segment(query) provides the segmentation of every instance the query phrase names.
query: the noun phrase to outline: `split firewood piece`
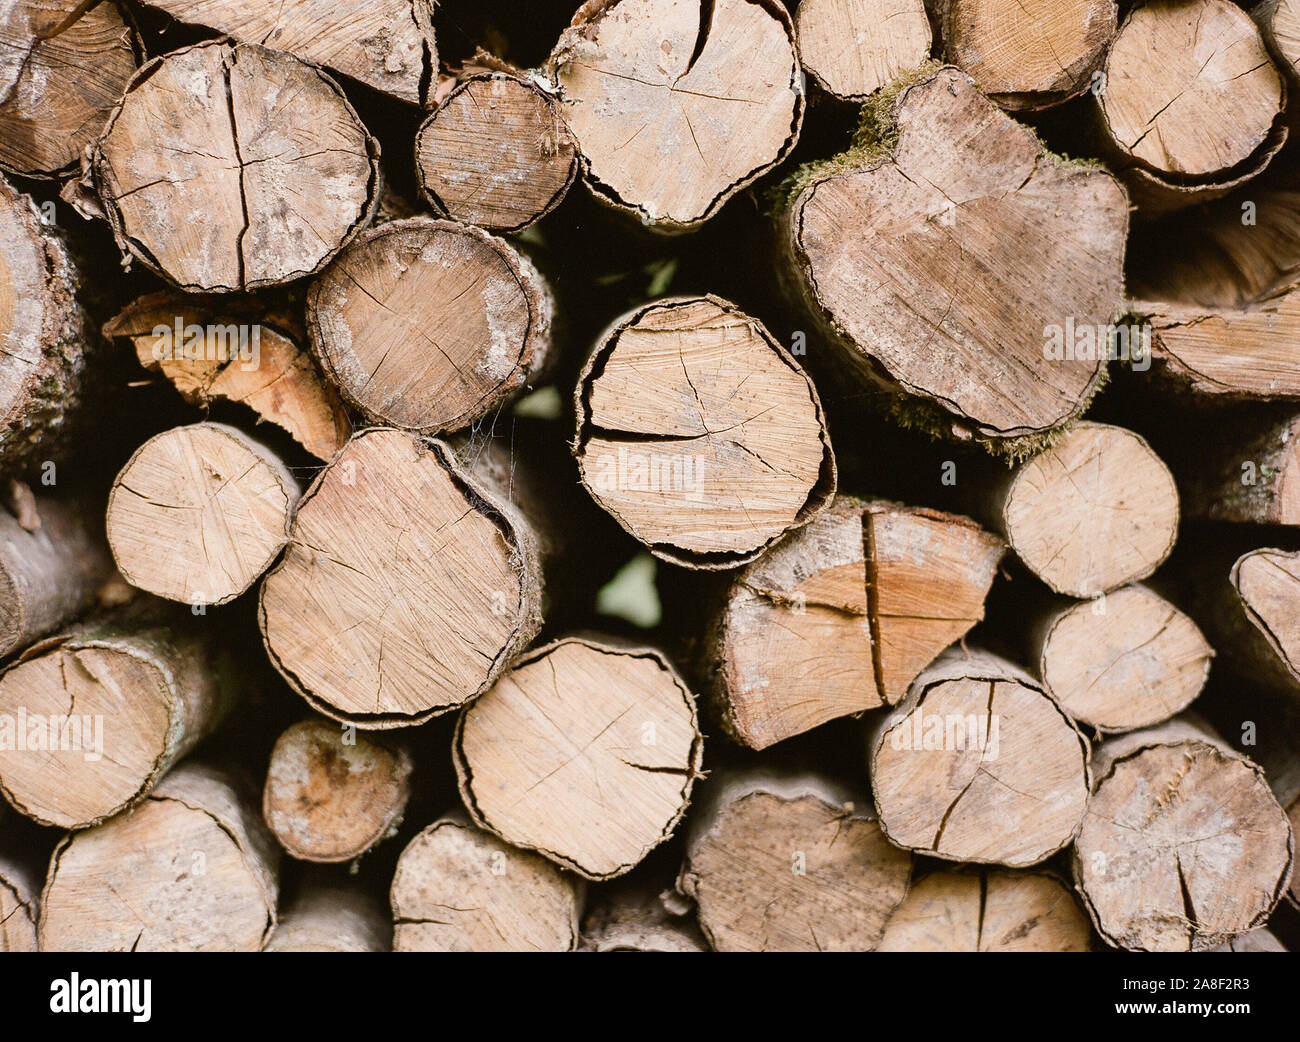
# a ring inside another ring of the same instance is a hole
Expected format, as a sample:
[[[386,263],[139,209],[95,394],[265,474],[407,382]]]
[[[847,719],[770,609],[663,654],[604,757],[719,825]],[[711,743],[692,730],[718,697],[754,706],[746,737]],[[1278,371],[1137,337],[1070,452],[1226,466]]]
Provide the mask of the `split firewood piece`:
[[[546,71],[563,115],[576,139],[586,181],[597,198],[663,232],[684,232],[713,216],[728,199],[783,160],[795,145],[803,118],[804,91],[791,20],[783,5],[773,0],[691,0],[666,10],[655,0],[591,0],[580,7],[552,52]]]
[[[725,730],[743,744],[759,750],[832,719],[897,702],[920,671],[983,617],[985,599],[1004,549],[1002,542],[964,517],[918,508],[839,497],[829,510],[752,563],[734,579],[711,642],[711,691]]]
[[[952,649],[918,677],[906,699],[876,727],[869,741],[870,777],[883,831],[893,844],[948,860],[1022,867],[1037,864],[1068,845],[1079,830],[1088,796],[1090,745],[1059,705],[1033,679],[1012,664],[986,652]]]
[[[566,638],[526,654],[484,695],[468,706],[458,721],[453,752],[462,797],[475,822],[515,846],[536,851],[592,880],[611,879],[630,870],[671,834],[687,809],[692,787],[699,776],[703,747],[693,695],[665,658],[658,651]]]
[[[993,870],[975,872],[936,871],[913,885],[906,899],[891,918],[877,951],[984,952],[1090,952],[1093,930],[1070,889],[1052,874],[1036,872],[1015,873]]]
[[[209,41],[160,56],[139,69],[91,152],[95,185],[122,250],[186,290],[224,292],[276,285],[311,274],[321,268],[373,215],[379,175],[378,148],[337,84],[317,68],[283,52],[254,45]]]
[[[454,219],[501,232],[521,231],[557,208],[578,175],[576,146],[554,99],[527,76],[503,71],[482,71],[461,79],[424,123],[416,136],[415,159],[421,190],[434,208]]]
[[[575,391],[577,430],[573,444],[583,484],[622,527],[666,561],[691,568],[724,569],[750,562],[790,530],[808,523],[828,504],[836,488],[836,468],[820,400],[811,380],[761,323],[719,297],[665,297],[622,316],[602,336],[584,368]]]
[[[400,822],[410,795],[411,757],[404,744],[378,741],[332,722],[309,720],[295,724],[281,734],[272,751],[263,796],[263,817],[289,855],[304,861],[337,862],[357,858],[389,835]]]
[[[38,879],[27,867],[11,857],[0,855],[0,952],[37,952],[37,936],[36,932]]]
[[[530,524],[485,474],[469,476],[446,445],[386,427],[359,431],[306,492],[296,512],[286,553],[261,586],[259,617],[267,653],[291,686],[325,716],[371,728],[408,727],[455,708],[488,688],[509,662],[536,637],[541,621],[543,547]]]
[[[390,96],[414,104],[423,104],[438,64],[432,20],[434,0],[334,0],[326,5],[314,0],[289,0],[272,4],[242,0],[145,0],[146,4],[187,24],[208,27],[246,44],[261,44],[331,69]]]
[[[1263,303],[1240,308],[1207,309],[1194,306],[1134,301],[1130,310],[1143,316],[1151,331],[1151,353],[1155,366],[1153,372],[1175,385],[1185,387],[1198,394],[1255,399],[1300,399],[1300,361],[1293,347],[1300,337],[1300,289],[1293,289]]]
[[[1300,526],[1300,413],[1294,404],[1279,410],[1252,409],[1250,413],[1231,416],[1231,422],[1210,445],[1197,445],[1194,455],[1174,460],[1182,500],[1187,506],[1188,516],[1193,520]]]
[[[1007,481],[989,492],[991,518],[1025,566],[1055,592],[1085,599],[1147,577],[1167,558],[1175,542],[1179,517],[1179,498],[1172,474],[1143,438],[1126,428],[1083,421],[1059,437],[1051,446],[1016,469]]]
[[[87,373],[87,354],[95,340],[75,294],[80,278],[63,240],[28,195],[21,195],[0,177],[0,469],[11,473],[43,460],[68,441],[68,421],[82,401]]]
[[[116,3],[79,0],[12,0],[0,15],[0,168],[25,177],[57,177],[71,170],[97,135],[122,94],[137,65],[137,39]]]
[[[862,800],[822,776],[807,774],[779,774],[763,771],[713,778],[705,804],[693,815],[686,856],[677,887],[697,902],[699,924],[715,951],[871,951],[880,943],[887,921],[906,895],[912,864],[911,855],[889,843]]]
[[[1290,77],[1290,85],[1295,86],[1300,79],[1300,0],[1263,0],[1250,11],[1276,62]]]
[[[1260,172],[1286,141],[1283,111],[1286,93],[1283,79],[1250,15],[1228,0],[1150,0],[1134,8],[1122,23],[1108,54],[1096,95],[1107,147],[1137,175],[1133,186],[1138,204],[1154,203],[1156,209],[1207,201]],[[1162,205],[1161,195],[1185,196]]]
[[[791,183],[793,196],[782,212],[781,237],[787,280],[836,354],[858,378],[918,396],[937,418],[931,426],[955,436],[1006,439],[1041,432],[1079,416],[1096,390],[1104,370],[1104,350],[1064,358],[1052,351],[1052,334],[1068,326],[1104,332],[1120,306],[1128,207],[1124,189],[1113,176],[1098,168],[1068,162],[1046,152],[1032,131],[995,107],[959,69],[943,67],[885,94],[868,111],[857,145],[841,157],[803,169]]]
[[[923,0],[801,0],[794,16],[801,63],[830,94],[843,99],[862,100],[903,73],[920,65],[930,56],[932,31]]]
[[[1263,547],[1245,554],[1234,563],[1229,576],[1235,602],[1216,619],[1216,625],[1223,626],[1226,639],[1221,649],[1233,664],[1259,681],[1287,693],[1300,694],[1300,553]],[[1243,616],[1247,625],[1239,624]]]
[[[1286,888],[1292,868],[1293,840],[1289,823],[1258,766],[1236,753],[1200,727],[1182,718],[1108,740],[1097,752],[1096,785],[1073,854],[1074,881],[1099,932],[1107,942],[1117,947],[1147,951],[1200,951],[1212,949],[1265,923]]]
[[[67,836],[55,849],[42,893],[38,929],[41,950],[49,951],[259,951],[276,923],[279,848],[262,824],[251,801],[220,770],[187,762],[173,771],[143,803],[97,827]]]
[[[330,460],[352,432],[347,413],[334,387],[324,380],[306,351],[297,346],[304,338],[276,325],[271,317],[241,314],[236,306],[228,311],[201,297],[163,292],[140,298],[103,327],[106,337],[130,339],[141,365],[164,376],[188,402],[205,407],[217,399],[249,406],[260,418],[280,426],[317,459]]]
[[[1090,601],[1075,602],[1046,615],[1035,628],[1032,652],[1045,687],[1076,722],[1101,732],[1122,732],[1156,724],[1184,710],[1198,695],[1207,681],[1214,652],[1192,619],[1145,586],[1136,583]]]
[[[34,517],[7,503],[0,505],[0,656],[21,649],[68,622],[95,603],[98,592],[114,571],[97,514],[85,500],[61,500],[43,496],[33,497]]]
[[[946,58],[967,72],[981,91],[1005,108],[1016,110],[1039,110],[1080,95],[1094,83],[1094,75],[1116,35],[1118,14],[1115,0],[938,0],[935,5]]]
[[[358,237],[314,282],[307,295],[308,326],[316,358],[347,400],[374,422],[432,434],[460,430],[501,404],[537,376],[548,359],[553,305],[548,287],[528,259],[503,240],[466,224],[420,217],[385,223]]]
[[[170,628],[102,625],[82,627],[36,644],[0,675],[0,791],[15,808],[42,824],[71,830],[96,825],[145,799],[167,772],[216,726],[231,704],[232,692],[218,660],[199,637]]]
[[[473,826],[460,814],[442,817],[416,836],[402,853],[393,878],[390,895],[394,924],[393,951],[572,951],[578,942],[580,896],[579,882],[539,855],[518,849]]]
[[[279,920],[263,952],[388,952],[391,948],[392,927],[377,902],[358,890],[313,881],[280,913]]]
[[[582,950],[596,952],[702,952],[710,949],[692,915],[686,914],[694,910],[677,894],[637,881],[623,885],[623,879],[602,887],[597,904],[585,911],[582,923]]]
[[[246,591],[273,562],[288,539],[289,523],[300,488],[284,463],[267,448],[229,425],[204,422],[165,430],[143,444],[118,474],[108,499],[106,519],[108,541],[121,574],[129,583],[161,597],[194,605],[224,604]]]

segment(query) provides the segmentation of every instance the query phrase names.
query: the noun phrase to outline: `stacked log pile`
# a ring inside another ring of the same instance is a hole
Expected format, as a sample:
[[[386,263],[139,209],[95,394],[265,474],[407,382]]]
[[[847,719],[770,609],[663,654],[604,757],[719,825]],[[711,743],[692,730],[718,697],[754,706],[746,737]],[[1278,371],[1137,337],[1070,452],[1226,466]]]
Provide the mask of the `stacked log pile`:
[[[589,0],[574,11],[547,4],[338,0],[12,0],[0,23],[0,950],[486,951],[1272,951],[1300,945],[1300,889],[1292,882],[1300,782],[1300,0],[672,0]]]

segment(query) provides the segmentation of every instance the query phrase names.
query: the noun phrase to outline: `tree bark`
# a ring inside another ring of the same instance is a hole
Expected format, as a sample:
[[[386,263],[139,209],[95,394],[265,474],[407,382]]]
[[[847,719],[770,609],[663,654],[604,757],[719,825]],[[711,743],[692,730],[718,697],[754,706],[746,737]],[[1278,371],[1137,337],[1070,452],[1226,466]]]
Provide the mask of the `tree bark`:
[[[297,723],[282,733],[273,748],[263,794],[263,819],[287,852],[301,861],[338,862],[356,859],[397,830],[410,796],[411,756],[405,744],[377,741],[335,723],[314,719]]]
[[[620,880],[602,889],[596,904],[584,912],[582,924],[582,951],[601,952],[703,952],[710,950],[693,917],[677,907],[682,903],[680,895],[637,882]]]
[[[22,176],[56,178],[72,171],[105,122],[136,68],[139,42],[116,2],[87,3],[79,0],[13,0],[0,17],[0,169]]]
[[[386,952],[391,950],[392,926],[377,903],[357,890],[310,881],[298,896],[280,916],[274,931],[263,950],[267,952]]]
[[[42,894],[37,933],[43,951],[259,951],[275,925],[278,888],[278,848],[251,804],[221,771],[189,762],[171,773],[140,806],[95,828],[72,834],[56,846]]]
[[[656,232],[687,232],[715,215],[725,202],[785,158],[793,148],[803,119],[804,93],[792,22],[784,7],[774,0],[694,0],[665,11],[652,0],[589,0],[580,7],[551,54],[544,73],[577,142],[585,180],[597,199],[633,216]]]
[[[1188,720],[1183,718],[1109,740],[1098,751],[1094,792],[1072,856],[1076,885],[1099,932],[1113,946],[1145,951],[1200,951],[1213,949],[1265,923],[1289,883],[1294,841],[1285,814],[1270,791],[1261,769]]]
[[[224,604],[245,592],[274,561],[289,538],[289,521],[301,490],[285,464],[267,448],[229,425],[205,422],[166,430],[141,446],[118,474],[108,500],[106,519],[108,541],[122,576],[133,585],[161,597],[195,606]]]
[[[880,943],[888,919],[906,895],[912,862],[910,854],[889,844],[863,801],[822,776],[759,771],[712,777],[708,797],[692,819],[687,852],[678,883],[679,890],[696,901],[700,926],[715,951],[871,951]]]
[[[528,259],[503,240],[471,226],[422,217],[387,222],[358,237],[313,284],[307,296],[307,314],[314,354],[346,400],[374,422],[432,434],[461,430],[498,407],[540,375],[550,355],[553,302],[547,285]]]
[[[692,786],[700,774],[703,740],[699,731],[693,694],[662,655],[647,648],[626,648],[569,637],[524,655],[493,688],[466,708],[458,721],[453,750],[461,794],[475,822],[513,845],[539,853],[591,880],[606,880],[626,873],[671,835],[688,808]]]
[[[415,837],[401,855],[391,887],[395,951],[572,951],[578,943],[581,883],[540,856],[506,844],[456,814],[439,819]]]
[[[984,602],[1004,549],[1003,543],[964,517],[879,501],[869,502],[840,496],[826,512],[736,575],[707,643],[709,691],[724,730],[741,743],[759,750],[833,719],[898,702],[919,672],[984,617]]]
[[[660,558],[688,568],[729,569],[753,560],[789,531],[814,519],[835,494],[836,468],[820,400],[812,381],[760,322],[718,297],[661,298],[617,319],[601,337],[583,369],[575,394],[576,429],[573,445],[582,483],[621,526]]]
[[[1078,417],[1100,384],[1105,352],[1052,353],[1050,333],[1070,328],[1104,329],[1119,308],[1128,214],[1126,195],[1118,181],[1105,171],[1064,161],[1046,151],[1031,131],[999,110],[957,68],[930,68],[893,85],[867,111],[853,149],[835,158],[803,168],[784,186],[787,202],[780,211],[781,266],[788,290],[812,318],[817,334],[857,382],[919,397],[898,407],[905,420],[943,435],[979,439],[1000,448]]]
[[[875,727],[869,741],[870,778],[882,828],[892,843],[937,858],[1019,868],[1038,864],[1068,845],[1078,833],[1088,796],[1090,746],[1058,703],[1025,673],[1008,662],[986,652],[952,649],[918,677],[907,698]]]
[[[0,706],[10,728],[0,727],[0,790],[14,807],[40,824],[78,830],[99,824],[146,799],[169,770],[214,729],[233,703],[228,666],[201,635],[169,626],[102,623],[83,626],[36,644],[0,674]]]
[[[11,857],[0,855],[0,952],[37,952],[37,937],[36,933],[38,878],[23,864]]]
[[[184,289],[210,293],[257,289],[308,276],[323,267],[373,216],[379,176],[379,149],[337,84],[316,67],[282,52],[256,45],[209,41],[166,54],[139,69],[92,149],[94,183],[122,251]]]
[[[842,99],[861,101],[903,73],[920,65],[929,57],[932,41],[932,31],[923,0],[801,0],[794,16],[801,64],[829,94]]]
[[[288,684],[324,715],[370,729],[410,726],[451,710],[486,690],[540,629],[542,615],[544,547],[532,525],[512,503],[504,483],[497,487],[484,467],[472,476],[445,444],[389,428],[370,428],[355,434],[331,464],[322,470],[297,507],[285,555],[261,585],[259,618],[266,649]]]
[[[553,211],[563,199],[579,173],[576,146],[554,99],[526,74],[503,70],[477,71],[461,78],[420,128],[416,140],[415,162],[421,190],[433,208],[451,218],[499,232],[520,232]]]

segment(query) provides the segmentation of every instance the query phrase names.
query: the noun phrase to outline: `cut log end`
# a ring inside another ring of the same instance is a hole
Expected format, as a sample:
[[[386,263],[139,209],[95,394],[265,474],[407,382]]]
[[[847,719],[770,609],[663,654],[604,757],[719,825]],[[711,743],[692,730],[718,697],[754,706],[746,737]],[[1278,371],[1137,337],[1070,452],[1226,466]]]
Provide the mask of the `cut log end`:
[[[36,889],[25,867],[0,855],[0,952],[37,952],[36,913]]]
[[[281,915],[273,933],[263,950],[267,952],[386,952],[391,950],[392,927],[377,903],[361,892],[322,884],[309,884]]]
[[[729,568],[750,561],[789,530],[813,519],[835,494],[836,470],[820,402],[812,382],[759,322],[717,297],[682,297],[657,301],[616,321],[596,347],[581,376],[575,398],[578,428],[573,446],[584,485],[619,523],[660,557],[688,568]]]
[[[126,581],[157,596],[193,605],[223,604],[247,590],[275,559],[288,538],[289,520],[298,497],[299,486],[285,465],[268,450],[233,427],[206,422],[172,429],[150,438],[131,458],[115,480],[107,507],[107,537],[119,570]]]
[[[506,844],[457,817],[446,817],[434,823],[413,839],[400,857],[391,887],[395,951],[570,951],[577,945],[579,901],[574,879],[543,858]]]
[[[592,880],[609,879],[627,872],[671,834],[684,813],[701,766],[702,746],[693,696],[660,653],[644,649],[624,649],[573,638],[554,643],[525,656],[492,689],[466,708],[459,722],[453,752],[463,798],[477,822],[515,846],[536,851]]]
[[[357,858],[382,840],[399,824],[410,794],[411,759],[404,747],[384,745],[356,733],[345,734],[339,725],[313,719],[294,725],[280,735],[272,751],[263,796],[263,818],[287,852],[301,861],[338,862]]]
[[[923,63],[930,53],[933,35],[923,0],[800,0],[795,17],[801,63],[831,95],[844,99],[861,100],[892,81],[902,73]]]
[[[692,0],[665,10],[653,0],[598,0],[583,5],[551,54],[549,68],[562,114],[577,141],[587,182],[600,199],[633,214],[655,230],[685,231],[711,217],[728,199],[778,163],[792,150],[803,117],[803,87],[790,16],[775,0]]]
[[[134,77],[93,149],[95,184],[122,249],[186,290],[224,292],[276,285],[317,272],[372,216],[378,187],[378,149],[337,84],[315,67],[285,53],[255,45],[210,41],[169,53],[145,65]]]
[[[389,428],[370,428],[355,435],[308,491],[296,511],[285,556],[264,580],[260,595],[260,623],[271,661],[314,708],[332,718],[373,728],[409,726],[455,708],[487,688],[514,655],[533,639],[540,624],[540,557],[534,535],[497,492],[462,473],[447,446]]]
[[[1170,554],[1177,534],[1179,507],[1177,489],[1170,471],[1139,435],[1123,428],[1089,422],[1078,424],[1016,472],[1000,506],[1000,519],[1010,545],[1026,566],[1055,592],[1079,598],[1091,597],[1150,575]]]
[[[473,74],[457,84],[420,129],[416,141],[416,164],[422,190],[433,206],[453,219],[504,232],[521,231],[556,208],[577,176],[578,166],[575,144],[554,100],[528,79],[502,72]]]
[[[375,422],[431,434],[460,430],[492,410],[539,373],[549,354],[552,305],[548,288],[530,262],[507,243],[476,228],[452,222],[418,217],[386,223],[356,239],[314,283],[308,295],[308,323],[316,356],[343,396]]]
[[[1288,552],[1268,547],[1244,554],[1233,566],[1230,579],[1248,619],[1262,637],[1275,658],[1274,668],[1283,672],[1296,688],[1300,690],[1300,552]]]

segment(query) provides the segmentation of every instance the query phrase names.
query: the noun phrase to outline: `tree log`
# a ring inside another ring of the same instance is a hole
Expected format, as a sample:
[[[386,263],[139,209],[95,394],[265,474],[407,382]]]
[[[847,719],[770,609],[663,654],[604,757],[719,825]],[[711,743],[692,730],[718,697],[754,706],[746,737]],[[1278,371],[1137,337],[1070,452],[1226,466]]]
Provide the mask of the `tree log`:
[[[1032,655],[1045,688],[1077,723],[1104,733],[1122,732],[1157,724],[1184,710],[1199,694],[1207,681],[1214,652],[1192,619],[1145,586],[1135,583],[1088,602],[1075,602],[1048,614],[1035,626],[1031,639]]]
[[[305,493],[295,515],[286,553],[261,586],[259,617],[267,652],[290,685],[325,716],[371,728],[408,727],[455,708],[488,688],[505,667],[537,634],[541,621],[543,548],[529,522],[483,474],[471,477],[445,444],[386,427],[359,431]]]
[[[121,575],[133,585],[161,597],[193,605],[224,604],[246,591],[276,558],[288,539],[289,521],[299,494],[299,486],[283,462],[264,446],[229,425],[206,422],[165,430],[142,445],[118,474],[108,500],[106,519],[108,541]]]
[[[1194,454],[1171,460],[1189,516],[1192,520],[1300,526],[1300,413],[1293,404],[1278,411],[1256,407],[1240,415],[1232,415],[1221,436],[1208,445],[1198,445]]]
[[[87,373],[87,355],[96,343],[74,291],[80,279],[63,240],[40,214],[31,198],[20,194],[0,177],[0,470],[12,473],[29,467],[63,448],[69,437],[69,422],[83,398]]]
[[[1021,561],[1054,592],[1085,599],[1150,576],[1168,556],[1175,542],[1179,517],[1179,499],[1172,474],[1141,436],[1122,427],[1083,421],[1056,439],[1050,447],[1022,465],[997,487],[987,490],[987,513],[994,529],[1002,532]]]
[[[400,822],[410,795],[411,756],[404,744],[382,743],[331,722],[312,719],[295,724],[280,735],[271,754],[262,803],[264,820],[286,851],[300,861],[337,862],[356,859],[392,833]]]
[[[1300,696],[1300,553],[1263,547],[1245,554],[1234,563],[1229,577],[1236,601],[1237,612],[1249,625],[1232,625],[1236,618],[1224,619],[1230,639],[1220,646],[1229,660],[1256,679],[1282,691]]]
[[[1088,795],[1090,746],[1060,706],[1027,675],[1008,662],[990,654],[952,649],[918,677],[906,699],[875,727],[869,741],[870,778],[882,828],[891,843],[945,860],[1023,867],[1037,864],[1067,846],[1078,833]]]
[[[378,148],[336,83],[318,69],[287,54],[256,45],[209,41],[163,55],[139,69],[92,150],[94,183],[122,251],[183,288],[203,292],[226,292],[281,284],[317,272],[373,215],[379,175]]]
[[[437,68],[432,0],[336,0],[326,5],[313,0],[289,0],[272,4],[251,0],[145,0],[146,4],[188,24],[208,27],[247,44],[260,44],[327,67],[390,96],[414,104],[423,104]]]
[[[188,762],[171,773],[141,805],[101,825],[64,838],[55,849],[42,895],[38,929],[40,948],[45,951],[259,951],[275,925],[278,888],[278,848],[251,805],[220,771]]]
[[[256,312],[243,314],[244,301],[228,310],[208,298],[165,292],[142,296],[103,327],[105,337],[129,339],[142,366],[165,377],[188,402],[205,408],[218,399],[248,406],[260,418],[284,429],[313,456],[328,462],[351,434],[351,423],[335,389],[323,379],[307,352],[298,346],[306,337],[288,330],[289,320],[277,325],[277,317]]]
[[[1115,0],[1035,0],[1020,3],[1015,0],[936,0],[939,28],[946,59],[968,73],[982,92],[1007,110],[1038,110],[1069,100],[1087,90],[1117,32],[1117,8]]]
[[[690,568],[727,569],[751,561],[790,530],[811,521],[832,498],[836,485],[836,469],[820,401],[812,381],[760,322],[719,297],[665,297],[622,316],[601,337],[583,369],[575,394],[577,425],[573,446],[583,484],[620,525],[662,559]]]
[[[792,23],[783,5],[772,0],[692,0],[666,10],[654,0],[586,0],[560,38],[546,66],[550,87],[578,144],[584,178],[598,200],[633,215],[655,231],[684,232],[712,217],[727,200],[784,159],[795,145],[802,121],[804,94]]]
[[[421,190],[435,209],[453,219],[503,232],[517,232],[534,224],[558,206],[578,175],[576,146],[554,99],[527,76],[504,71],[482,71],[462,78],[420,128],[416,140],[415,162]]]
[[[139,803],[153,791],[167,772],[219,723],[234,699],[224,665],[199,635],[164,626],[98,624],[80,627],[36,644],[0,674],[0,791],[16,809],[42,824],[71,830],[96,825]]]
[[[1091,950],[1092,928],[1070,889],[1051,874],[1034,872],[1016,873],[986,870],[978,872],[936,871],[913,885],[906,899],[891,918],[877,951],[978,952],[1086,952]]]
[[[906,895],[912,860],[908,853],[889,844],[862,801],[825,778],[816,775],[757,772],[712,778],[708,800],[694,815],[678,888],[697,902],[700,926],[715,951],[871,951],[880,943],[887,921]]]
[[[374,422],[432,434],[458,430],[487,414],[539,375],[549,356],[553,304],[547,286],[531,263],[506,242],[471,226],[415,216],[386,223],[358,237],[315,281],[307,296],[308,325],[316,358],[345,399]]]
[[[686,810],[701,764],[703,740],[698,728],[694,697],[666,659],[654,649],[617,647],[569,637],[524,655],[494,687],[466,708],[458,721],[453,751],[462,798],[476,823],[513,845],[538,852],[588,879],[603,880],[624,874],[670,836]]]
[[[10,857],[0,855],[0,952],[37,952],[37,936],[36,932],[38,879],[26,866]]]
[[[458,814],[440,818],[414,838],[401,855],[391,887],[395,951],[571,951],[577,945],[580,890],[574,878],[538,855],[517,849],[480,830]]]
[[[927,406],[918,416],[938,433],[1003,441],[1052,428],[1079,416],[1096,390],[1104,370],[1104,350],[1053,358],[1050,335],[1066,328],[1106,329],[1120,305],[1128,204],[1121,184],[1105,171],[1061,160],[1045,150],[1031,131],[995,107],[958,69],[944,67],[892,86],[869,108],[853,150],[802,170],[788,183],[789,203],[781,213],[781,263],[790,293],[806,307],[822,338],[857,380],[915,395]]]
[[[25,647],[71,620],[94,604],[99,590],[113,573],[112,562],[98,518],[85,500],[62,500],[43,496],[33,499],[35,514],[34,520],[12,504],[0,504],[0,657]]]
[[[1181,717],[1162,725],[1111,739],[1098,749],[1094,792],[1073,853],[1074,880],[1099,933],[1113,946],[1145,951],[1200,951],[1212,949],[1264,924],[1289,883],[1294,841],[1285,814],[1270,791],[1260,768]]]
[[[602,888],[597,904],[585,910],[582,922],[582,950],[594,952],[702,952],[710,950],[693,917],[678,910],[678,904],[685,904],[678,894],[631,881],[619,880]]]
[[[828,93],[843,99],[863,100],[907,70],[922,64],[928,58],[932,42],[932,31],[923,0],[801,0],[795,14],[800,61]]]
[[[115,2],[88,3],[83,0],[13,0],[0,15],[0,169],[23,176],[56,178],[72,170],[100,130],[136,69],[138,41]]]
[[[1288,74],[1290,87],[1300,86],[1300,2],[1296,0],[1261,0],[1251,12],[1272,55],[1278,66]]]
[[[866,502],[840,496],[826,512],[747,567],[732,581],[723,611],[709,637],[710,692],[725,731],[741,743],[759,750],[838,717],[897,702],[923,668],[983,617],[985,599],[1004,549],[1002,542],[963,517],[883,502]]]
[[[280,916],[277,924],[263,952],[388,952],[391,948],[392,928],[377,903],[361,892],[334,885],[309,883]]]

